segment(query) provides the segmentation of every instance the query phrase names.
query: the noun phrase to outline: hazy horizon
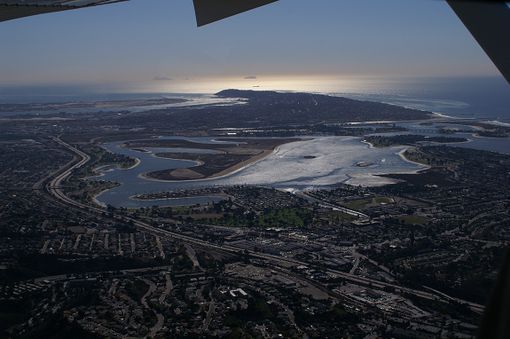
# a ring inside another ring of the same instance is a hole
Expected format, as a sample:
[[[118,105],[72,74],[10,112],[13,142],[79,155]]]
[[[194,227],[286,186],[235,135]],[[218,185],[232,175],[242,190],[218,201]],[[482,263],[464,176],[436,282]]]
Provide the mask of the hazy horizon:
[[[260,76],[222,79],[218,78],[200,78],[186,79],[181,82],[176,82],[172,80],[154,80],[154,82],[164,82],[164,84],[148,84],[143,82],[102,84],[46,84],[24,85],[0,85],[0,96],[21,96],[29,94],[33,96],[71,96],[113,94],[214,94],[222,90],[230,89],[284,91],[323,93],[381,94],[381,92],[399,94],[399,90],[406,90],[411,86],[442,83],[455,83],[470,86],[489,81],[497,84],[502,89],[510,89],[510,85],[500,76],[495,75],[491,76],[419,77],[381,77],[358,76],[342,77],[300,77],[296,76],[292,77]],[[428,91],[434,91],[433,87]]]
[[[258,78],[254,79],[235,79],[229,82],[221,81],[197,82],[190,80],[188,86],[161,91],[156,88],[147,88],[143,91],[136,87],[120,86],[42,86],[0,87],[0,103],[5,104],[41,103],[83,101],[121,100],[128,99],[145,99],[161,97],[181,97],[210,95],[222,90],[231,88],[255,90],[271,90],[316,93],[344,96],[354,99],[384,102],[459,117],[492,120],[510,123],[508,108],[510,104],[510,85],[501,77],[453,77],[431,78],[378,78],[360,77],[337,79],[333,78],[318,80],[313,78],[290,81],[280,81],[273,79]]]
[[[498,71],[444,1],[353,1],[327,1],[283,0],[262,8],[200,28],[196,28],[191,0],[172,1],[156,0],[148,2],[134,0],[124,3],[75,11],[38,16],[2,23],[0,38],[3,47],[0,68],[0,87],[84,87],[100,92],[183,92],[204,93],[225,88],[249,88],[256,86],[267,89],[310,90],[325,83],[333,84],[332,88],[352,88],[371,79],[398,79],[432,77],[500,77]]]

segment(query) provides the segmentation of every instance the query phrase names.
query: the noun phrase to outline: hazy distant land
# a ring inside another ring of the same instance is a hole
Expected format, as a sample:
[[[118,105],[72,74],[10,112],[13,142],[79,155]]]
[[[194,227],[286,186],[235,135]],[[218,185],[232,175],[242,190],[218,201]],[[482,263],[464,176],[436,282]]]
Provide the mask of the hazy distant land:
[[[183,103],[189,100],[178,98],[162,98],[146,99],[136,99],[114,100],[90,101],[81,101],[60,102],[50,103],[24,103],[0,104],[0,113],[7,112],[17,112],[21,113],[30,112],[44,112],[65,111],[71,109],[120,109],[124,108],[162,105]]]

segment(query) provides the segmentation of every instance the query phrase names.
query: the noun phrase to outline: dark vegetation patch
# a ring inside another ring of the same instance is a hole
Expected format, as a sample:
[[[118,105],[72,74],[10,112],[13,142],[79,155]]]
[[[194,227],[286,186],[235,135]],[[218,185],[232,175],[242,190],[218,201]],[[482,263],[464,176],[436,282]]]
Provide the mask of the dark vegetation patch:
[[[365,137],[365,141],[371,143],[375,147],[387,147],[397,145],[415,145],[416,143],[423,142],[449,143],[453,143],[464,142],[469,141],[465,138],[456,137],[438,136],[433,137],[421,135],[397,135],[393,136],[369,136]]]

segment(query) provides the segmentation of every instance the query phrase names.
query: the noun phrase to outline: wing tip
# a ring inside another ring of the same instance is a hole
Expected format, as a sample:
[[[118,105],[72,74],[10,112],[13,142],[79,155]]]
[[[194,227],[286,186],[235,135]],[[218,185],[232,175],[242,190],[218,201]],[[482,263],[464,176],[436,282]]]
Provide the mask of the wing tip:
[[[201,27],[220,20],[266,5],[275,2],[279,0],[247,0],[243,1],[235,0],[193,0],[196,18],[197,26]]]

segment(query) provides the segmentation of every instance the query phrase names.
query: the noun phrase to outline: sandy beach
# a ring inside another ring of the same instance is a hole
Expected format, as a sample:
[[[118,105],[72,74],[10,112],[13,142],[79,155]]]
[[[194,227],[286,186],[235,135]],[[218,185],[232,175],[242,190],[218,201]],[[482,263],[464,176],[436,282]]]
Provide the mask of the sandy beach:
[[[418,169],[413,171],[408,172],[410,173],[417,173],[421,171],[426,170],[431,168],[431,166],[421,163],[409,159],[405,156],[405,152],[413,147],[409,147],[402,149],[398,154],[402,160],[422,167],[424,167],[422,169]]]

